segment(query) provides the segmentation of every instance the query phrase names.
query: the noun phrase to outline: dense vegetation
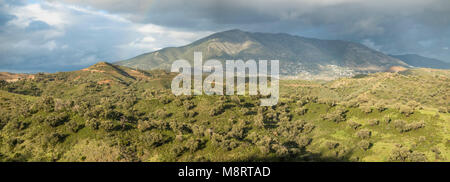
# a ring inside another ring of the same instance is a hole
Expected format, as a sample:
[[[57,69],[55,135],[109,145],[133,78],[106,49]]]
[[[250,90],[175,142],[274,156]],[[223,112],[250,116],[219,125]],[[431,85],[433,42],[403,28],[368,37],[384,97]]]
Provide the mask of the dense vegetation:
[[[281,80],[281,98],[277,106],[263,107],[258,105],[260,96],[175,96],[170,93],[170,82],[173,75],[160,71],[148,72],[100,63],[83,70],[51,74],[36,74],[34,78],[11,82],[0,81],[0,161],[7,161],[450,161],[450,118],[449,109],[450,71],[425,69],[411,70],[398,73],[379,73],[341,79],[329,82],[292,80]]]

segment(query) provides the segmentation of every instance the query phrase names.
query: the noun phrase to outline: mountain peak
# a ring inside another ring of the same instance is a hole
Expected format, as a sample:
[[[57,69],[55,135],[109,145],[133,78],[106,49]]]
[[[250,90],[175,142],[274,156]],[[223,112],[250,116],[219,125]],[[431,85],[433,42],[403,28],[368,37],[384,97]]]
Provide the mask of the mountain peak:
[[[248,32],[237,29],[233,29],[215,33],[185,46],[172,48],[154,52],[151,54],[144,54],[131,59],[118,62],[115,64],[144,69],[170,69],[172,62],[179,59],[192,60],[193,53],[196,51],[202,51],[204,60],[215,59],[223,61],[233,59],[247,60],[251,59],[258,60],[280,60],[280,74],[293,76],[300,75],[315,75],[321,73],[332,73],[332,75],[349,76],[352,74],[362,72],[362,73],[388,70],[392,66],[409,66],[401,61],[369,48],[360,44],[346,41],[324,40],[303,37],[282,33],[264,33]]]
[[[216,40],[224,42],[241,42],[250,39],[250,32],[246,32],[239,29],[230,29],[232,30],[221,31],[223,32],[218,32],[204,38],[197,41],[195,42],[200,43],[209,40],[215,39]]]

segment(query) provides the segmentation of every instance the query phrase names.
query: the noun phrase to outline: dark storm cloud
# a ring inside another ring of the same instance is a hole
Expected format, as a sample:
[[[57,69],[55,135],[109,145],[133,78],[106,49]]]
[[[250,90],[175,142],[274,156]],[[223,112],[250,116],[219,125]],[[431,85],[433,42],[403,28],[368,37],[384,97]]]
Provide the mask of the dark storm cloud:
[[[67,2],[88,5],[101,9],[122,14],[134,21],[139,22],[152,23],[169,27],[197,30],[209,30],[216,31],[234,28],[239,28],[251,31],[276,32],[283,32],[300,35],[331,39],[341,39],[361,42],[387,53],[417,53],[450,61],[450,53],[448,49],[450,42],[449,34],[450,16],[450,1],[446,0],[317,0],[283,0],[279,1],[263,0],[192,0],[188,1],[182,0],[153,1],[149,0],[134,0],[123,2],[123,8],[119,8],[122,3],[102,0],[92,3],[82,0],[66,0]]]
[[[362,43],[377,50],[390,54],[416,53],[450,62],[450,0],[245,0],[101,0],[0,0],[0,71],[61,71],[72,70],[87,66],[98,61],[116,61],[169,46],[180,46],[213,32],[237,28],[249,31],[266,32],[280,32],[315,38],[348,40]]]

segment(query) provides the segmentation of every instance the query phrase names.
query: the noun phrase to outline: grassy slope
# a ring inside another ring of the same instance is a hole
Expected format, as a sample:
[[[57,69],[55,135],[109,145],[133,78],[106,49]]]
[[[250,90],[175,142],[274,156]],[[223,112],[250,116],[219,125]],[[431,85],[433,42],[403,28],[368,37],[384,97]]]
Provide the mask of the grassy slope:
[[[437,111],[449,108],[449,71],[422,69],[396,73],[379,73],[357,78],[347,78],[329,82],[320,82],[293,80],[281,81],[281,99],[278,106],[270,108],[259,107],[257,98],[244,96],[238,97],[203,96],[187,97],[176,97],[170,94],[169,86],[172,75],[161,72],[145,72],[101,63],[80,71],[36,76],[35,80],[28,80],[11,83],[2,83],[0,94],[1,103],[0,159],[6,161],[312,161],[392,161],[394,156],[406,161],[419,161],[425,156],[427,161],[450,161],[450,114]],[[395,123],[401,119],[407,124],[423,121],[425,127],[401,133]],[[371,131],[370,137],[362,139],[357,134],[364,130]],[[220,106],[224,107],[223,112],[212,116],[210,111]],[[61,123],[51,125],[60,115],[66,115],[69,119],[61,119]],[[365,150],[360,146],[363,140],[371,144]],[[352,122],[361,124],[356,130],[350,127]],[[185,112],[197,112],[196,116],[184,116]],[[404,107],[413,108],[413,113],[404,111]],[[307,113],[298,112],[299,107],[306,109]],[[258,124],[260,116],[264,120],[262,125]],[[189,103],[194,104],[194,108],[188,108]],[[343,118],[336,123],[333,118]],[[380,124],[374,124],[373,120],[378,120]]]

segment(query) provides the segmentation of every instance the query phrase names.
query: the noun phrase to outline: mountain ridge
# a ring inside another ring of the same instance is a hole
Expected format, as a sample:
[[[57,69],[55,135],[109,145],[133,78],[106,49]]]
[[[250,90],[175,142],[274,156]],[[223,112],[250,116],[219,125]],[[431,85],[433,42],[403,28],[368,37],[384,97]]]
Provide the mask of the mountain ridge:
[[[394,57],[401,60],[410,65],[416,67],[430,68],[441,69],[450,69],[450,63],[440,60],[432,58],[426,57],[416,54],[404,54],[402,55],[390,55],[388,56]]]
[[[340,75],[343,71],[345,76],[350,76],[356,73],[365,72],[375,72],[388,70],[392,66],[401,66],[408,67],[408,65],[399,59],[393,58],[359,43],[340,40],[324,40],[313,38],[309,38],[283,33],[273,33],[247,32],[235,29],[212,34],[184,46],[176,47],[170,47],[148,53],[143,54],[127,60],[116,62],[114,64],[131,67],[137,67],[144,70],[161,69],[169,69],[172,62],[178,59],[185,59],[192,62],[193,52],[198,51],[203,52],[203,60],[216,59],[222,61],[230,59],[237,60],[235,59],[247,60],[251,59],[258,60],[269,60],[273,59],[280,60],[280,73],[283,75],[318,75],[326,72]]]

